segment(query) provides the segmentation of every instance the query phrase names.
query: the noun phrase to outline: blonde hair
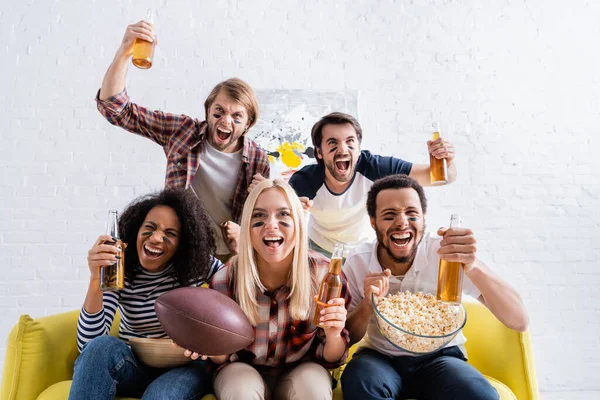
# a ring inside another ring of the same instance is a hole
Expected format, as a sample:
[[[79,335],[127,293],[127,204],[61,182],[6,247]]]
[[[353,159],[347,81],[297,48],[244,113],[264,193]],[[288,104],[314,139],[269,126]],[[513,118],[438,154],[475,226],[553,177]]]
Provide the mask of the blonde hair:
[[[208,120],[209,109],[219,93],[223,92],[226,95],[233,100],[241,104],[246,110],[248,114],[248,129],[255,125],[257,121],[259,110],[258,101],[252,88],[244,81],[238,78],[231,78],[222,82],[221,82],[213,88],[211,92],[205,101],[204,105],[205,109],[206,117]]]
[[[294,239],[293,259],[288,280],[290,291],[288,298],[290,315],[295,319],[304,320],[308,318],[316,288],[309,265],[307,232],[302,205],[296,194],[289,184],[280,179],[266,179],[260,183],[249,193],[244,206],[241,219],[239,253],[232,263],[233,292],[238,303],[252,325],[256,326],[259,320],[257,295],[258,291],[263,292],[267,290],[260,280],[256,258],[251,239],[251,219],[257,199],[264,192],[271,189],[276,189],[283,193],[290,206],[294,227]]]

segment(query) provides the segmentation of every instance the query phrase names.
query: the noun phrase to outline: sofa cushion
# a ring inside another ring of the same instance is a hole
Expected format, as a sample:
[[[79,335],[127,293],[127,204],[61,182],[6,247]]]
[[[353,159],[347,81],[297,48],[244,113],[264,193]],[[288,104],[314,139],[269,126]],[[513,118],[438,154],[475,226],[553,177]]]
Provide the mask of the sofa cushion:
[[[70,380],[57,383],[49,387],[43,392],[40,395],[36,400],[63,400],[68,398],[69,393],[72,380]],[[202,400],[216,400],[213,395],[207,395],[202,398]],[[116,397],[116,400],[136,400],[138,399],[127,397]]]

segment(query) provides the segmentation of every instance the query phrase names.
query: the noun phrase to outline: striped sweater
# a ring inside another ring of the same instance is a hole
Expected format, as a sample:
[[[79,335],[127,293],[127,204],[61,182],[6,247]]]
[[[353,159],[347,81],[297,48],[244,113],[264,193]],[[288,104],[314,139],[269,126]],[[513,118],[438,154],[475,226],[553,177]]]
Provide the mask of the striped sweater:
[[[77,345],[80,352],[86,343],[99,336],[109,334],[117,308],[119,309],[121,316],[119,330],[119,337],[126,342],[132,337],[155,338],[164,338],[168,337],[158,321],[154,308],[155,301],[161,294],[180,286],[172,272],[173,266],[171,265],[164,270],[154,273],[142,269],[137,273],[132,282],[126,281],[124,289],[117,292],[103,292],[103,308],[98,313],[90,314],[82,307],[77,326]],[[211,265],[207,278],[189,283],[191,287],[197,287],[209,282],[213,276],[223,265],[219,260],[211,257]]]

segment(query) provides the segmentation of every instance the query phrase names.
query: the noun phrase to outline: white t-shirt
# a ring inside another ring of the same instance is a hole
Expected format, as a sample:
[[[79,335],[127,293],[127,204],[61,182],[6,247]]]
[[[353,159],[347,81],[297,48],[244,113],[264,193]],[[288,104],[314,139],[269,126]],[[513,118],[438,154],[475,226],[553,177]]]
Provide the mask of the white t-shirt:
[[[289,182],[299,196],[303,196],[313,200],[308,223],[308,237],[319,246],[331,253],[334,249],[336,243],[341,243],[351,248],[365,242],[369,242],[375,239],[375,233],[371,227],[365,205],[368,193],[375,180],[391,174],[409,174],[413,163],[397,158],[372,155],[369,151],[363,150],[357,162],[353,179],[348,188],[342,193],[337,194],[331,192],[325,183],[325,169],[323,165],[309,165],[294,173]]]
[[[437,251],[440,247],[441,237],[431,235],[426,233],[418,247],[413,264],[402,280],[390,276],[389,294],[394,294],[401,291],[419,292],[436,294],[439,265],[440,260]],[[378,260],[377,253],[377,241],[360,245],[349,255],[343,267],[343,271],[347,278],[352,299],[349,309],[350,313],[364,298],[364,279],[367,273],[381,273],[383,269]],[[360,343],[361,347],[370,348],[387,355],[396,356],[415,356],[414,354],[402,351],[392,345],[379,331],[375,315],[369,323],[365,337]],[[476,299],[480,296],[480,292],[465,274],[463,281],[463,293]],[[464,345],[466,339],[461,331],[446,347],[457,345],[466,356]]]
[[[211,220],[211,224],[215,233],[216,243],[216,255],[222,255],[230,253],[223,239],[222,232],[220,225],[225,222],[231,220],[233,198],[236,188],[238,176],[238,172],[241,168],[242,161],[241,156],[242,149],[233,153],[226,153],[218,151],[207,142],[206,143],[200,154],[200,163],[191,186],[194,192],[203,204]]]

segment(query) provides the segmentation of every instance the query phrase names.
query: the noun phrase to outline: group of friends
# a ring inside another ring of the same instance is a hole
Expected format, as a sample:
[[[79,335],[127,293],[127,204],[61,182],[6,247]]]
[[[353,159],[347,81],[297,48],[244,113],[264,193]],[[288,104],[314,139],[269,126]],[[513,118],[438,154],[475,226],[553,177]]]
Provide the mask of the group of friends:
[[[435,293],[440,259],[464,264],[464,292],[483,303],[507,328],[526,331],[529,318],[518,293],[476,257],[476,235],[468,228],[440,228],[435,236],[426,232],[427,201],[422,187],[430,184],[429,165],[414,164],[398,158],[375,155],[361,148],[363,129],[354,117],[337,111],[323,117],[313,126],[311,136],[317,162],[295,172],[288,182],[271,178],[267,153],[248,137],[258,118],[258,102],[251,87],[237,77],[220,83],[212,90],[204,104],[206,118],[202,121],[188,116],[153,111],[131,102],[124,86],[135,39],[156,40],[152,24],[142,21],[128,27],[113,61],[107,71],[96,99],[99,111],[112,124],[161,144],[167,157],[165,189],[133,200],[118,219],[121,238],[127,245],[125,261],[125,289],[113,292],[99,291],[99,267],[116,262],[123,254],[110,236],[100,235],[88,253],[90,281],[77,326],[77,343],[80,353],[75,365],[69,399],[112,399],[118,395],[147,399],[195,399],[212,392],[220,399],[331,399],[333,383],[330,371],[348,362],[340,381],[345,399],[498,399],[498,393],[478,371],[466,362],[465,337],[460,333],[448,346],[436,352],[421,356],[402,351],[390,344],[377,329],[370,294],[380,297],[405,290]],[[127,344],[134,337],[167,338],[156,316],[153,305],[158,296],[177,287],[206,285],[234,299],[255,328],[255,342],[237,353],[211,357],[181,349],[192,361],[184,366],[168,369],[149,368],[140,362]],[[313,323],[314,298],[336,242],[351,248],[343,267],[341,295],[322,311],[319,327]],[[427,143],[430,155],[447,160],[450,181],[456,180],[454,145],[441,138]],[[117,308],[120,312],[119,337],[109,335]],[[348,361],[349,346],[360,341],[356,354]]]

